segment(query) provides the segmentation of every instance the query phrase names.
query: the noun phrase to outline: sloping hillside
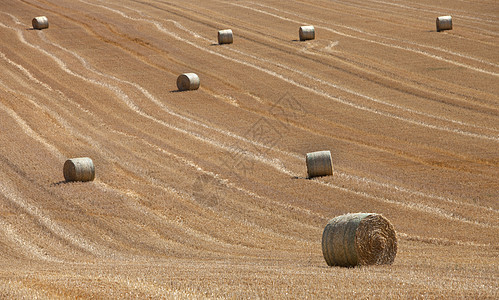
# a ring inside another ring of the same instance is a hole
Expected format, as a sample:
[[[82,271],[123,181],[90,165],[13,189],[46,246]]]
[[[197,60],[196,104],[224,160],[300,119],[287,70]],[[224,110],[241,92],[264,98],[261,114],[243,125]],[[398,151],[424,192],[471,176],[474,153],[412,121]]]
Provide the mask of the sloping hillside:
[[[493,0],[477,1],[339,0],[246,1],[94,0],[0,0],[0,294],[0,298],[245,298],[444,297],[499,298],[499,3]],[[393,265],[350,268],[327,267],[321,251],[322,230],[330,218],[350,212],[379,212],[393,223],[398,235],[398,253]],[[65,160],[76,157],[92,157],[97,175],[93,182],[65,182],[62,171]],[[334,166],[334,176],[307,179],[305,154],[321,150],[331,150]],[[198,74],[202,83],[198,91],[178,92],[175,79],[187,71]],[[436,32],[435,18],[446,14],[453,17],[453,30]],[[316,39],[307,41],[297,39],[300,25],[315,25]],[[234,33],[234,44],[217,45],[217,31],[230,28]],[[49,29],[33,30],[31,21],[35,16],[48,16]]]

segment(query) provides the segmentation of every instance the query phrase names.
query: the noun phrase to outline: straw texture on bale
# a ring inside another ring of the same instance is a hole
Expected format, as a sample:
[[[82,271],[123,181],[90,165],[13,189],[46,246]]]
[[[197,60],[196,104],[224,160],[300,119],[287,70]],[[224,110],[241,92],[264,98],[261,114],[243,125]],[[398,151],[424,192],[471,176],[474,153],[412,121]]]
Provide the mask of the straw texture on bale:
[[[177,86],[180,91],[194,90],[198,89],[200,85],[200,80],[197,74],[193,73],[184,73],[177,78]]]
[[[436,22],[436,26],[437,32],[443,31],[444,30],[451,30],[452,28],[452,17],[450,16],[440,16],[442,17],[437,17]]]
[[[229,44],[233,43],[233,33],[231,29],[225,29],[227,30],[222,30],[218,31],[218,43],[221,44]]]
[[[315,30],[314,26],[309,25],[307,26],[301,26],[299,29],[299,35],[300,41],[311,40],[315,39]]]
[[[333,168],[331,155],[331,151],[319,151],[315,152],[309,153],[306,156],[306,162],[307,168],[308,178],[333,175]]]
[[[381,215],[373,213],[358,213],[339,216],[330,220],[324,230],[322,240],[322,249],[324,258],[329,266],[353,267],[359,265],[375,265],[392,264],[395,258],[397,251],[397,240],[396,233],[391,223]]]
[[[49,28],[48,19],[46,16],[40,16],[38,17],[33,18],[32,23],[33,28],[35,29],[39,29],[39,30]]]
[[[90,181],[94,180],[95,176],[95,170],[94,165],[92,159],[86,157],[81,158],[75,158],[67,160],[64,165],[63,169],[64,177],[66,181]]]

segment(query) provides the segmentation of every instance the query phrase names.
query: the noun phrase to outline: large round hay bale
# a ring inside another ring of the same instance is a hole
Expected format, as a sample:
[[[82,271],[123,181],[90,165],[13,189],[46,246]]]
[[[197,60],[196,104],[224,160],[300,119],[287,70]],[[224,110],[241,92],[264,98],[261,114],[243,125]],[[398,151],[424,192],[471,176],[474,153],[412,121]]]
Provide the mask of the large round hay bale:
[[[323,232],[322,241],[322,249],[324,258],[329,266],[336,266],[351,267],[359,265],[373,265],[392,264],[395,258],[397,251],[397,240],[396,233],[391,223],[381,215],[373,213],[356,213],[354,214],[348,214],[336,217],[329,221]]]
[[[311,40],[315,39],[315,31],[314,26],[309,25],[307,26],[301,26],[299,29],[299,35],[300,41]]]
[[[81,158],[74,158],[67,160],[64,164],[63,171],[65,180],[69,182],[70,181],[90,181],[94,180],[95,176],[95,170],[93,162],[90,158],[86,157]]]
[[[307,168],[308,178],[323,176],[328,176],[333,174],[333,168],[331,155],[331,151],[316,151],[318,152],[306,153],[306,162]]]
[[[32,23],[33,28],[38,30],[45,29],[49,27],[48,20],[49,19],[45,16],[41,16],[33,18]]]
[[[222,30],[218,31],[218,43],[221,44],[229,44],[233,43],[233,33],[231,29],[225,29],[227,30]]]
[[[452,28],[452,17],[450,16],[441,16],[436,18],[436,26],[437,32],[439,32],[445,30],[451,30]]]
[[[177,84],[178,90],[182,91],[191,90],[195,90],[199,88],[200,84],[200,80],[197,74],[193,73],[184,73],[177,78]]]

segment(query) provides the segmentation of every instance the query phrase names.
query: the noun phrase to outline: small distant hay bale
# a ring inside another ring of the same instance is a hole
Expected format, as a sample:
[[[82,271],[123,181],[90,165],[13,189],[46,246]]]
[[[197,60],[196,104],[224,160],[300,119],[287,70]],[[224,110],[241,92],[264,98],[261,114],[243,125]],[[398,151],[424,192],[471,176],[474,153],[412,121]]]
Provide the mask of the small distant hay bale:
[[[299,29],[299,35],[300,41],[311,40],[315,39],[315,30],[314,26],[308,25],[306,26],[301,26]]]
[[[85,157],[80,158],[74,158],[67,160],[64,164],[63,171],[65,180],[69,182],[72,181],[93,181],[95,177],[95,170],[94,165],[92,159]]]
[[[307,168],[308,178],[333,175],[333,168],[331,155],[331,151],[316,151],[318,152],[306,153],[306,162]]]
[[[441,16],[436,18],[436,26],[437,32],[439,32],[445,30],[452,30],[452,17],[450,16]]]
[[[177,78],[177,86],[180,91],[194,90],[198,89],[200,85],[200,80],[197,74],[193,73],[184,73]]]
[[[45,16],[41,16],[33,18],[32,23],[33,28],[38,30],[45,29],[49,27],[48,20],[49,19]]]
[[[373,213],[357,213],[353,214],[348,214],[336,217],[329,221],[323,232],[322,241],[322,249],[324,258],[329,266],[353,267],[359,265],[377,265],[392,264],[395,258],[397,251],[397,240],[396,233],[391,223],[381,215]]]
[[[233,43],[233,33],[231,29],[225,29],[227,30],[222,30],[218,31],[218,43],[221,44],[229,44]]]

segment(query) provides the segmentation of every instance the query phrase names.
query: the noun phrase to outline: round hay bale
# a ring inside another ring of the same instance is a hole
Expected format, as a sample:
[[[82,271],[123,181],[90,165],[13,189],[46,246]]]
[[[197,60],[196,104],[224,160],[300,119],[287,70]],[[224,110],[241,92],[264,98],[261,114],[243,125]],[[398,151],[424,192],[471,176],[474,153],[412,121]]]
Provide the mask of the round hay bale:
[[[331,151],[316,151],[318,152],[306,153],[306,162],[307,168],[308,178],[333,175],[333,168],[331,155]]]
[[[229,44],[233,43],[233,33],[231,29],[225,29],[227,30],[222,30],[218,31],[218,43],[221,44]]]
[[[336,217],[329,221],[323,232],[322,241],[322,249],[324,258],[329,266],[353,267],[359,265],[375,265],[392,264],[395,258],[397,251],[397,240],[396,233],[391,223],[381,215],[373,213],[357,213],[353,214],[348,214]]]
[[[451,30],[452,28],[452,17],[450,16],[441,16],[436,18],[436,26],[437,32],[439,32],[445,30]]]
[[[311,40],[315,39],[315,31],[314,26],[309,25],[307,26],[301,26],[299,29],[299,35],[300,41]]]
[[[41,16],[33,18],[32,23],[33,28],[38,30],[45,29],[49,27],[48,20],[49,19],[45,16]]]
[[[95,176],[95,170],[93,162],[90,158],[86,157],[81,158],[75,158],[67,160],[64,164],[63,171],[65,180],[69,182],[70,181],[90,181],[94,180]]]
[[[177,84],[178,90],[182,91],[191,90],[195,90],[199,88],[200,84],[200,80],[197,74],[193,73],[184,73],[177,78]]]

